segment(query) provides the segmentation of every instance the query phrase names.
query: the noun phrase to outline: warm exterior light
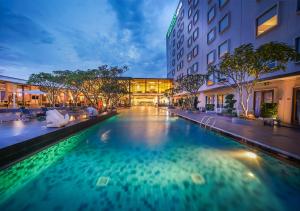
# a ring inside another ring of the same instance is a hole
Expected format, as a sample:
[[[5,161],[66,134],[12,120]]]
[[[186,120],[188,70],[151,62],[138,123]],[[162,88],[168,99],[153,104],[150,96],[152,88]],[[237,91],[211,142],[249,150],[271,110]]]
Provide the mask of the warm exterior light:
[[[214,82],[210,80],[208,80],[207,83],[208,86],[210,86],[214,84]]]

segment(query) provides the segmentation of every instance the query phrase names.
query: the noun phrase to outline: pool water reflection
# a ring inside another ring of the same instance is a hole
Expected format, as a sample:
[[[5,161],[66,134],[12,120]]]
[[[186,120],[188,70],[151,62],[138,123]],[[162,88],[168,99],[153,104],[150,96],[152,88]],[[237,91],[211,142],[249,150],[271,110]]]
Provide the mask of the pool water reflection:
[[[254,152],[249,148],[229,139],[208,131],[191,122],[175,117],[169,116],[165,110],[148,107],[139,107],[129,110],[125,110],[119,115],[75,135],[5,170],[0,172],[0,210],[99,210],[103,209],[112,210],[261,210],[295,210],[299,207],[300,193],[300,172],[299,168],[285,164],[278,160],[259,152]]]

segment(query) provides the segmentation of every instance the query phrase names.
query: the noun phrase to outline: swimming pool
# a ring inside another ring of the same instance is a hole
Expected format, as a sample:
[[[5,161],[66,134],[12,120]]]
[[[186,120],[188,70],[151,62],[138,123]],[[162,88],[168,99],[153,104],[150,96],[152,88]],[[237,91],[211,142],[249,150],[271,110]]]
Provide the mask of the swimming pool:
[[[252,153],[251,149],[230,139],[206,130],[191,122],[175,117],[169,116],[166,111],[148,107],[140,107],[125,111],[120,114],[94,126],[38,153],[0,172],[0,210],[153,210],[295,210],[299,208],[300,192],[300,169],[294,166],[288,165],[279,160],[259,152]]]

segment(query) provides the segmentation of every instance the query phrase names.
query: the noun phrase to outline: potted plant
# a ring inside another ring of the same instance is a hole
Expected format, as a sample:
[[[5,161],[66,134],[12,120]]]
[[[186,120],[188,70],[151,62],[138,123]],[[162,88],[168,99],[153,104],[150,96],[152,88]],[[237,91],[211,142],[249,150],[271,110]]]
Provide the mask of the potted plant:
[[[234,100],[234,95],[232,94],[228,94],[225,98],[225,103],[224,110],[225,108],[224,112],[222,112],[223,115],[228,116],[236,116],[236,110],[234,106],[236,102],[235,98]]]
[[[263,103],[261,106],[261,117],[265,118],[264,119],[264,123],[270,125],[279,125],[278,114],[278,104],[276,103]]]
[[[214,112],[215,108],[215,105],[213,104],[207,104],[205,105],[206,113]]]

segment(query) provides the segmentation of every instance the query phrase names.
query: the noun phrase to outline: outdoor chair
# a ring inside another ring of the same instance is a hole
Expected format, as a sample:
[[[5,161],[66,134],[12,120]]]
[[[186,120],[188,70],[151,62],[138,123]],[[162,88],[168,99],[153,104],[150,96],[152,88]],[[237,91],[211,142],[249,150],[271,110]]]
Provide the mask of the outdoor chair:
[[[34,119],[35,117],[34,113],[28,109],[24,108],[21,108],[20,110],[21,114],[21,116],[20,114],[21,119],[25,120],[28,119]]]
[[[59,112],[55,109],[54,110],[50,110],[46,112],[46,117],[47,127],[62,127],[68,124],[70,119],[68,114],[67,114],[64,116]]]
[[[46,119],[46,112],[49,110],[45,107],[42,107],[41,110],[41,112],[37,113],[36,116],[39,121],[47,120]]]

